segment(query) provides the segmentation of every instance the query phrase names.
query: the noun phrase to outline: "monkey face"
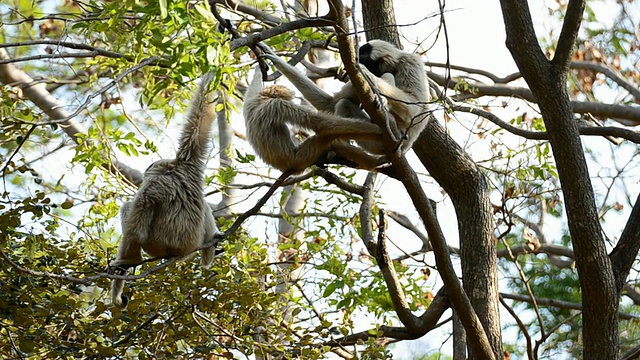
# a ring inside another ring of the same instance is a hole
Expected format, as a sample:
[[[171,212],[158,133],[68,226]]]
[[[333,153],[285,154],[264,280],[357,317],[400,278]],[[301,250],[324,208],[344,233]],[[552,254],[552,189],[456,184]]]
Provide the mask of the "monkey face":
[[[362,45],[359,49],[359,62],[367,68],[370,72],[379,77],[385,72],[380,69],[380,62],[376,52],[374,51],[374,47],[369,43]]]
[[[391,43],[381,40],[374,39],[360,47],[359,52],[360,63],[362,63],[370,72],[381,78],[384,73],[390,73],[394,75],[399,65],[399,58],[403,52]]]

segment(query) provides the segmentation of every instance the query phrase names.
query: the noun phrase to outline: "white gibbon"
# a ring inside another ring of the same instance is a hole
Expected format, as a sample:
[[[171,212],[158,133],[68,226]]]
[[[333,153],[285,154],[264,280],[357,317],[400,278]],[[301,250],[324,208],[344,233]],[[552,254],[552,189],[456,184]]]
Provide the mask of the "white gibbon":
[[[192,252],[206,242],[211,241],[218,232],[212,212],[203,195],[205,170],[211,126],[215,117],[211,96],[208,96],[209,86],[213,79],[213,74],[209,73],[202,78],[198,88],[194,94],[187,116],[187,122],[183,127],[175,159],[165,159],[154,162],[144,173],[144,179],[134,198],[122,206],[120,213],[122,228],[122,238],[115,260],[108,265],[111,273],[126,274],[128,268],[142,262],[142,251],[155,258],[163,258],[183,256]],[[122,308],[128,305],[128,297],[123,294],[124,280],[113,279],[111,286],[112,304]],[[201,259],[202,266],[209,267],[215,255],[214,245],[202,250]]]

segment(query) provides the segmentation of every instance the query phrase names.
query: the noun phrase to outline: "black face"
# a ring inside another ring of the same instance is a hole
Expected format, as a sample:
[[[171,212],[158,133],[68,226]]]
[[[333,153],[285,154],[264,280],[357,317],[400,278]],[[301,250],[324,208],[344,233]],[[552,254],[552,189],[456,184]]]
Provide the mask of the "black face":
[[[380,66],[379,60],[371,59],[371,55],[373,48],[369,43],[362,45],[359,49],[359,62],[367,68],[370,72],[379,77],[381,77],[384,72],[380,70]]]

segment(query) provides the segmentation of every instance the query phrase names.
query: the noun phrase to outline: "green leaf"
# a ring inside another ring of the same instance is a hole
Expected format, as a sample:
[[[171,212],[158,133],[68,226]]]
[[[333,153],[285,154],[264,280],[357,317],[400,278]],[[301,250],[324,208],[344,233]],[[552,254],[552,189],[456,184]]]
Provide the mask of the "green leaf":
[[[160,14],[162,19],[164,19],[168,16],[167,5],[167,0],[159,0]]]

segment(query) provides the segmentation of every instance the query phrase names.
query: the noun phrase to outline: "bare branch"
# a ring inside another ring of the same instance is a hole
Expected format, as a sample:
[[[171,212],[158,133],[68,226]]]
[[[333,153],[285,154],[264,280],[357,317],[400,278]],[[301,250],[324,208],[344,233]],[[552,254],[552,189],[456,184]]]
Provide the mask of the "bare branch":
[[[375,257],[377,256],[377,247],[373,238],[373,235],[371,227],[371,220],[373,217],[374,194],[373,189],[374,182],[377,175],[374,173],[369,173],[362,187],[363,190],[362,195],[362,200],[359,212],[361,227],[362,238],[365,246],[371,255]]]
[[[496,84],[505,84],[520,78],[523,76],[518,72],[508,75],[504,77],[499,77],[494,74],[490,72],[485,70],[462,66],[456,65],[449,65],[445,63],[425,62],[425,66],[444,68],[449,68],[452,70],[462,71],[466,72],[470,74],[477,74],[485,77],[489,79]]]
[[[564,309],[583,310],[582,304],[559,300],[555,299],[541,298],[536,297],[535,300],[538,305],[555,307]],[[532,303],[533,301],[530,296],[526,295],[500,293],[500,296],[506,299],[525,302]],[[640,317],[620,311],[618,312],[620,319],[630,320],[637,319]]]
[[[443,287],[436,295],[426,311],[420,317],[420,322],[421,326],[417,332],[413,332],[404,327],[381,326],[377,328],[346,336],[338,339],[325,342],[323,345],[332,347],[353,345],[371,338],[391,338],[399,340],[406,340],[417,339],[423,336],[436,327],[438,321],[442,315],[450,306],[448,297]]]
[[[553,66],[557,68],[560,73],[565,73],[570,63],[574,45],[577,38],[580,25],[582,21],[585,4],[585,0],[570,0],[567,6],[561,32],[559,36],[554,56],[551,62]]]
[[[615,276],[615,284],[618,292],[622,291],[625,282],[640,250],[640,195],[636,198],[636,202],[633,207],[630,215],[618,242],[609,255]]]
[[[529,88],[508,86],[503,84],[490,85],[478,83],[469,83],[469,90],[465,90],[465,84],[459,79],[452,79],[448,81],[444,76],[428,71],[427,73],[430,79],[434,80],[439,86],[446,86],[451,89],[455,89],[471,97],[476,98],[483,96],[498,96],[519,98],[534,103],[538,103]],[[573,112],[579,114],[589,114],[597,118],[609,118],[625,125],[636,125],[640,124],[640,106],[632,106],[609,104],[587,102],[572,100],[571,104]]]
[[[589,61],[573,61],[568,65],[573,69],[583,69],[601,73],[612,80],[631,94],[636,100],[636,102],[640,103],[640,90],[637,85],[631,83],[615,69],[606,64]],[[519,71],[504,77],[500,77],[488,71],[480,69],[456,65],[450,65],[449,68],[453,70],[463,71],[469,74],[477,74],[486,77],[496,84],[506,84],[522,77]],[[448,64],[432,62],[425,62],[425,65],[433,67],[446,68]]]
[[[507,311],[513,317],[517,324],[520,330],[524,336],[526,341],[527,355],[530,360],[536,359],[533,353],[531,337],[528,331],[527,327],[522,321],[515,311],[514,311],[512,307],[507,304],[502,296],[500,296],[500,302]]]
[[[631,360],[640,358],[640,345],[634,347],[633,348],[626,352],[622,355],[622,360]]]
[[[0,43],[0,48],[27,46],[40,45],[52,45],[58,47],[64,47],[79,50],[87,50],[87,53],[74,53],[77,54],[91,54],[91,56],[103,56],[113,58],[122,58],[132,62],[135,59],[131,56],[94,47],[86,44],[55,40],[49,40],[43,39],[41,40],[36,40],[24,41],[16,43]],[[13,60],[20,61],[31,60],[25,58],[15,59]],[[74,54],[68,54],[61,53],[66,58]],[[4,63],[1,60],[0,63]]]
[[[73,141],[77,143],[77,135],[84,131],[81,127],[55,98],[45,89],[45,85],[41,83],[33,85],[34,80],[24,72],[10,64],[0,65],[0,81],[7,85],[16,86],[20,86],[27,97],[40,109],[51,118],[60,123],[62,129],[69,137]],[[142,182],[142,174],[120,162],[116,158],[111,158],[110,163],[103,166],[110,172],[117,175],[123,174],[131,183],[138,184]],[[0,49],[0,59],[6,59],[10,57],[4,49]]]
[[[606,64],[598,63],[590,61],[572,61],[570,65],[571,69],[583,69],[601,73],[612,80],[616,83],[621,87],[628,91],[635,99],[636,103],[640,103],[640,89],[637,84],[632,84],[625,78],[615,69],[611,67]]]
[[[308,27],[319,27],[331,25],[331,21],[324,17],[318,17],[314,18],[304,18],[285,23],[269,29],[230,41],[230,49],[233,51],[243,46],[248,46],[251,44],[256,44],[262,41],[286,32]]]
[[[464,105],[460,105],[453,102],[450,98],[446,97],[445,100],[452,110],[474,114],[482,117],[488,120],[507,131],[515,135],[521,136],[528,139],[535,140],[549,140],[549,136],[547,132],[541,131],[533,131],[522,129],[503,120],[491,112],[475,107]],[[640,144],[640,133],[635,131],[618,127],[590,126],[579,126],[579,131],[581,135],[594,136],[611,136],[621,138]],[[444,98],[444,94],[438,89],[434,89],[440,98]]]
[[[636,305],[640,305],[640,289],[639,289],[635,286],[631,284],[628,283],[623,286],[624,294],[625,295],[631,299]]]
[[[224,6],[232,11],[238,11],[252,16],[258,20],[262,21],[270,25],[278,25],[282,23],[281,18],[261,11],[255,6],[249,6],[239,1],[229,0],[209,0],[210,7],[213,8],[213,4],[219,4]]]

